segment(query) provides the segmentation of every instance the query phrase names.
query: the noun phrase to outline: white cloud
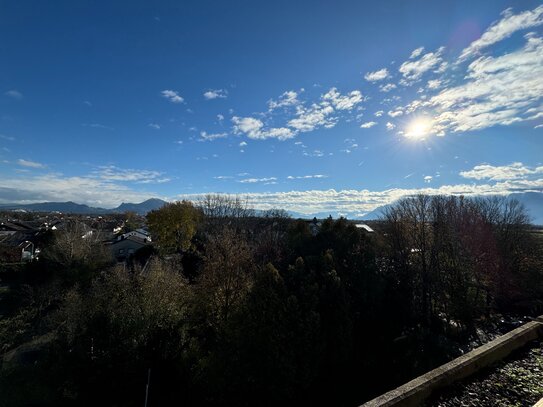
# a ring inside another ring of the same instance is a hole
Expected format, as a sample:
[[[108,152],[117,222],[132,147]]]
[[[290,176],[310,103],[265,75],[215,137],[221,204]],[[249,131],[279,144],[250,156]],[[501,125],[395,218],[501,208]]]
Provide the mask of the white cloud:
[[[324,156],[324,152],[320,150],[314,150],[311,152],[304,151],[303,154],[304,156],[311,157],[322,157]]]
[[[397,109],[392,111],[388,111],[388,115],[391,117],[397,117],[403,115],[404,112],[400,109],[399,108]]]
[[[49,174],[37,176],[21,176],[10,179],[4,177],[0,179],[0,202],[24,204],[48,201],[72,201],[89,205],[110,208],[118,206],[121,202],[140,202],[158,196],[156,193],[135,191],[127,186],[89,176],[79,177],[67,177],[57,174]]]
[[[319,104],[314,103],[308,108],[301,106],[297,107],[296,117],[292,119],[287,123],[289,127],[291,127],[300,132],[308,132],[320,127],[331,128],[335,126],[338,120],[337,118],[331,116],[334,112],[334,108],[329,103]]]
[[[168,178],[164,177],[164,174],[158,171],[133,169],[124,169],[111,165],[106,166],[101,166],[96,170],[93,171],[90,176],[106,181],[130,182],[143,183],[163,183],[171,180]]]
[[[536,191],[540,193],[543,189],[543,179],[533,180],[534,181],[523,180],[499,182],[492,184],[475,185],[471,184],[446,185],[432,188],[428,187],[424,188],[405,189],[397,188],[377,191],[367,190],[320,190],[290,191],[271,193],[249,193],[244,195],[255,208],[261,210],[273,208],[281,208],[309,215],[316,213],[338,213],[338,212],[361,215],[377,208],[391,203],[403,197],[421,193],[431,195],[479,196],[490,195],[507,195],[514,192]],[[180,195],[178,199],[198,199],[201,195]]]
[[[392,83],[389,83],[385,85],[380,85],[379,88],[381,92],[388,92],[392,90],[397,88],[397,86],[396,85]]]
[[[381,117],[384,113],[385,112],[381,110],[376,112],[373,114],[377,117]]]
[[[327,93],[322,96],[322,99],[331,103],[336,110],[350,110],[363,101],[362,95],[360,91],[356,90],[352,91],[346,95],[342,96],[336,88],[331,88]]]
[[[243,183],[251,183],[249,184],[258,183],[268,183],[276,181],[278,179],[275,177],[270,177],[266,178],[248,178],[239,180],[238,182]]]
[[[210,134],[204,131],[201,131],[200,133],[200,137],[199,141],[211,141],[222,138],[226,138],[228,135],[229,134],[224,132],[222,133],[212,133]]]
[[[442,61],[442,54],[445,48],[441,47],[435,52],[430,52],[425,54],[421,57],[419,59],[406,61],[400,66],[399,71],[407,81],[415,81],[421,78],[423,74],[438,66]]]
[[[219,98],[227,98],[228,94],[227,90],[223,89],[213,89],[215,90],[210,90],[206,91],[203,95],[206,100],[211,100]]]
[[[243,141],[239,143],[239,147],[243,147],[247,146],[247,143],[244,141]]]
[[[518,14],[513,14],[510,8],[505,10],[502,14],[502,19],[493,23],[483,34],[480,38],[471,43],[468,47],[463,50],[458,60],[463,61],[481,52],[481,50],[489,46],[509,37],[515,32],[539,26],[543,24],[543,4],[532,10],[528,10]]]
[[[221,122],[224,120],[224,115],[220,114],[218,114],[217,117],[218,121]]]
[[[15,138],[11,136],[7,136],[2,134],[0,134],[0,139],[6,140],[9,141],[14,141],[15,139]]]
[[[4,93],[5,95],[17,100],[19,100],[23,99],[23,95],[20,91],[16,90],[12,89],[14,90],[9,90]]]
[[[148,127],[158,130],[162,127],[158,124],[154,123],[150,123],[149,122]]]
[[[424,182],[426,183],[430,183],[432,181],[433,177],[431,176],[424,176]]]
[[[424,47],[419,47],[412,51],[412,52],[409,58],[412,59],[414,59],[420,56],[424,50]]]
[[[365,80],[372,82],[380,81],[388,78],[389,76],[389,72],[387,68],[382,68],[382,69],[372,72],[367,72],[364,76]]]
[[[258,119],[250,117],[239,117],[235,116],[231,119],[234,124],[234,133],[237,134],[244,133],[250,138],[259,139],[259,134],[264,125],[262,121]]]
[[[175,103],[180,103],[184,102],[184,97],[180,96],[178,92],[173,90],[163,90],[161,93],[162,97],[163,97],[169,100],[170,102]]]
[[[386,125],[386,129],[389,131],[393,130],[396,126],[392,123],[391,122],[387,122]]]
[[[287,179],[291,180],[310,179],[320,179],[329,177],[326,175],[320,174],[316,174],[314,175],[295,176],[288,176]]]
[[[372,127],[378,124],[374,121],[368,121],[370,122],[366,122],[360,125],[360,128],[367,129]]]
[[[520,162],[515,162],[508,165],[500,166],[495,166],[487,164],[476,165],[472,170],[464,171],[460,172],[460,176],[470,179],[499,181],[506,180],[515,180],[524,179],[531,176],[539,175],[543,175],[543,166],[535,167],[526,166]]]
[[[442,83],[440,80],[434,79],[436,80],[429,80],[427,84],[428,89],[436,89],[440,87]]]
[[[45,165],[41,163],[29,160],[22,159],[18,159],[17,162],[18,165],[31,168],[41,169],[46,168],[46,165]]]
[[[527,34],[525,45],[521,48],[501,56],[493,57],[482,57],[472,62],[467,68],[464,83],[453,87],[444,88],[437,94],[427,100],[414,100],[406,109],[411,112],[421,108],[435,109],[434,124],[434,131],[439,134],[443,134],[447,131],[460,132],[478,130],[497,125],[509,125],[516,122],[536,119],[539,113],[543,112],[540,102],[543,95],[543,67],[543,39]]]
[[[240,117],[234,116],[231,121],[234,123],[233,130],[235,134],[246,134],[248,138],[261,140],[271,138],[276,138],[282,141],[288,139],[293,138],[296,134],[290,129],[285,127],[264,129],[264,125],[261,120],[251,117]]]
[[[358,112],[361,108],[360,104],[364,101],[362,93],[358,90],[354,90],[342,95],[336,88],[332,87],[329,91],[321,95],[319,100],[308,105],[298,99],[298,93],[294,91],[288,91],[283,93],[278,100],[269,100],[268,105],[268,111],[260,113],[258,117],[242,117],[236,116],[232,117],[234,134],[244,134],[253,139],[264,139],[275,138],[279,140],[286,140],[292,138],[303,132],[309,132],[322,127],[327,128],[332,128],[339,122],[340,118],[347,115],[356,108]],[[274,110],[282,107],[295,107],[286,111],[285,124],[281,126],[272,127],[268,123],[275,119]],[[305,91],[301,88],[300,92]]]
[[[298,93],[292,90],[285,92],[279,97],[277,101],[271,99],[268,103],[268,107],[270,111],[272,111],[279,108],[284,107],[294,106],[300,104],[300,102],[297,97],[298,97]]]
[[[280,127],[278,128],[270,128],[260,132],[258,138],[262,139],[275,138],[282,141],[295,137],[296,133],[290,129],[285,127]]]

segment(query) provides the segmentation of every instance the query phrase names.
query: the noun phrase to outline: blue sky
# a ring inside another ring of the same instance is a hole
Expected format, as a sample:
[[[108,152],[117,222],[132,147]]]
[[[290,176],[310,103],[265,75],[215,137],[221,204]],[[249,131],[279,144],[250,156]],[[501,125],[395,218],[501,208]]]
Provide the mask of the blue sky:
[[[543,6],[540,1],[467,1],[311,2],[307,1],[79,2],[0,1],[0,203],[71,200],[96,206],[113,207],[125,201],[138,202],[153,196],[168,199],[194,198],[212,192],[247,195],[258,208],[281,207],[301,213],[332,212],[358,216],[409,193],[498,194],[543,189]]]

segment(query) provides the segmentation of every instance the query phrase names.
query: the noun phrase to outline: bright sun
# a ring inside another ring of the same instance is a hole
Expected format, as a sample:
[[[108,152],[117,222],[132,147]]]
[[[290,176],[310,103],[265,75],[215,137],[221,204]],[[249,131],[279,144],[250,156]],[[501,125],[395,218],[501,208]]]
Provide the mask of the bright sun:
[[[407,130],[405,134],[405,137],[413,139],[422,139],[426,136],[430,134],[431,129],[432,125],[430,120],[426,118],[416,118],[408,125]]]

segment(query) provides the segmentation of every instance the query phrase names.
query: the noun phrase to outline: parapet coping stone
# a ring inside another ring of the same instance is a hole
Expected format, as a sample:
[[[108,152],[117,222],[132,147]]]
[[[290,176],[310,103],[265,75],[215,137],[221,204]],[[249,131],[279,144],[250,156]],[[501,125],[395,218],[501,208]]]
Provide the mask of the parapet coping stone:
[[[404,407],[418,406],[433,393],[437,390],[469,376],[486,366],[504,358],[513,351],[538,338],[543,335],[543,315],[531,321],[445,364],[410,381],[403,385],[365,403],[360,407]]]

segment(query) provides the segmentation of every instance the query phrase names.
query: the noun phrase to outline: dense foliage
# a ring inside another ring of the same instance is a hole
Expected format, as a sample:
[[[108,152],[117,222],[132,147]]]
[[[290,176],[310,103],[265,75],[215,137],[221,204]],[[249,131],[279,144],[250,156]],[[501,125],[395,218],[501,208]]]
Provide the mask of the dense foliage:
[[[543,259],[540,239],[531,231],[525,212],[517,202],[494,198],[471,200],[461,198],[419,196],[407,198],[389,208],[370,234],[344,218],[319,222],[290,219],[283,211],[270,211],[257,216],[242,201],[212,196],[195,206],[184,201],[150,213],[147,220],[159,252],[142,262],[104,267],[105,257],[90,255],[88,247],[75,248],[68,257],[63,247],[71,247],[69,235],[55,238],[48,255],[21,278],[25,292],[7,318],[0,318],[2,353],[40,337],[46,344],[33,364],[4,363],[0,378],[1,405],[38,403],[42,405],[143,405],[149,377],[148,405],[238,406],[299,404],[306,405],[355,405],[458,354],[459,348],[480,325],[498,313],[539,313],[543,308]]]

